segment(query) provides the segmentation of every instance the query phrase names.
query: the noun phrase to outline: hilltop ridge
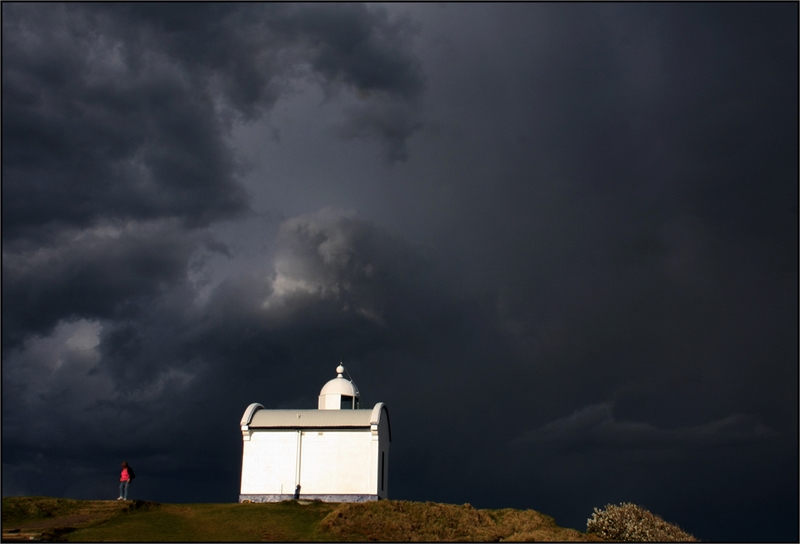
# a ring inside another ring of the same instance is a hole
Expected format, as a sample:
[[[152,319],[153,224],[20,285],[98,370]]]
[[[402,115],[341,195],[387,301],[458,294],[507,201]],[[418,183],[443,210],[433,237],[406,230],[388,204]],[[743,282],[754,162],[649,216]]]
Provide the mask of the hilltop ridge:
[[[325,503],[318,501],[286,501],[278,503],[254,504],[225,503],[168,504],[145,501],[99,501],[38,497],[3,497],[2,525],[4,541],[245,541],[581,541],[601,541],[596,536],[557,526],[553,518],[532,510],[499,509],[477,509],[468,504],[460,505],[388,500],[363,503]]]

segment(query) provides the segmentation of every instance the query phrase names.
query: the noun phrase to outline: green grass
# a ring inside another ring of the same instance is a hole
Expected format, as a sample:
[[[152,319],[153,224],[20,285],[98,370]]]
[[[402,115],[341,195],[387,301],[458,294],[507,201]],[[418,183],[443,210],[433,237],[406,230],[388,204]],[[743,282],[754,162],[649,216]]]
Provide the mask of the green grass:
[[[409,541],[432,542],[471,541],[485,542],[510,541],[596,541],[601,539],[574,530],[558,527],[553,518],[532,510],[503,509],[499,510],[479,510],[468,504],[457,505],[428,502],[394,501],[380,501],[374,503],[342,504],[322,520],[320,525],[329,535],[346,540],[371,541]]]
[[[318,530],[319,522],[333,509],[333,505],[317,503],[302,505],[295,502],[268,504],[209,504],[163,505],[151,510],[116,517],[105,523],[68,534],[69,540],[98,541],[128,540],[143,541],[316,541],[330,539]]]
[[[79,514],[96,513],[107,508],[101,506],[108,501],[82,501],[69,499],[42,497],[12,497],[3,499],[2,507],[2,516],[4,525],[8,519],[17,522],[39,522],[49,519]],[[115,503],[114,507],[117,511],[122,507],[122,503]]]
[[[12,537],[11,529],[48,531],[49,538],[64,541],[96,542],[101,541],[218,541],[499,541],[573,541],[600,540],[591,535],[558,527],[552,518],[531,510],[478,510],[470,506],[402,501],[382,501],[366,503],[335,503],[286,501],[278,503],[252,504],[163,504],[144,501],[83,501],[42,497],[9,497],[3,499],[2,525],[4,541]]]

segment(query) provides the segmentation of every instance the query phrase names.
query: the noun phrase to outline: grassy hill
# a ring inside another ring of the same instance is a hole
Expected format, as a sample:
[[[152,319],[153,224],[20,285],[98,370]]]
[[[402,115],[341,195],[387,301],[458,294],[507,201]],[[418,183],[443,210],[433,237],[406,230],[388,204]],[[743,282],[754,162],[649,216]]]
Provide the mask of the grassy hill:
[[[557,526],[552,518],[532,510],[478,510],[471,506],[403,501],[382,501],[366,503],[325,503],[317,501],[290,501],[262,504],[164,504],[145,501],[90,501],[41,497],[7,497],[2,500],[2,519],[3,541],[23,540],[80,541],[425,541],[597,541],[597,537]]]

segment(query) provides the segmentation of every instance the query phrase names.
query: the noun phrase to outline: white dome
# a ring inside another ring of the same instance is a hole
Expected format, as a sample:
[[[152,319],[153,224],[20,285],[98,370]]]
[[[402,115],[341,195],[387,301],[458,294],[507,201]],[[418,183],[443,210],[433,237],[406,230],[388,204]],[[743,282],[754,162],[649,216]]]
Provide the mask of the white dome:
[[[348,380],[341,376],[340,376],[327,382],[320,391],[320,395],[332,395],[336,394],[352,396],[359,396],[359,392],[358,389],[352,381]]]
[[[345,370],[341,363],[337,368],[337,377],[327,382],[321,390],[318,399],[318,407],[322,410],[333,409],[337,410],[342,409],[357,409],[359,406],[360,395],[357,387],[351,380],[344,378],[343,374]]]

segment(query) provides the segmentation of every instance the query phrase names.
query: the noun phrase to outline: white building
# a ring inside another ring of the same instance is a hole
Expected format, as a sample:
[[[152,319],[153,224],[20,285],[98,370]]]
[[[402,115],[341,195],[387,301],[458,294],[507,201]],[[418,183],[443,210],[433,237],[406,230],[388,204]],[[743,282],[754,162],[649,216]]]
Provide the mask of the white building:
[[[371,409],[359,409],[359,391],[353,382],[343,377],[344,367],[339,365],[336,370],[339,375],[324,385],[320,393],[317,410],[268,410],[258,403],[249,405],[240,422],[243,439],[242,473],[239,501],[273,502],[295,498],[316,499],[332,502],[361,502],[388,498],[388,457],[391,434],[387,407],[380,402]]]

